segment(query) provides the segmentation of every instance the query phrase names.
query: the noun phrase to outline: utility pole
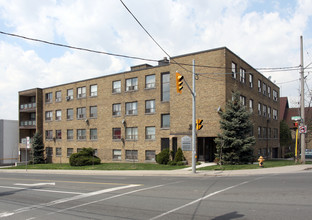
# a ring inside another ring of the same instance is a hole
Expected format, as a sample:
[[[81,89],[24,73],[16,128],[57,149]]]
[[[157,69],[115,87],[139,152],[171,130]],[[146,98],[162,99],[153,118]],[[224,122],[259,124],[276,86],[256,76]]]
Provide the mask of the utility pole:
[[[305,125],[304,115],[305,111],[304,98],[304,69],[303,64],[304,66],[303,57],[303,38],[304,37],[300,36],[300,66],[301,84],[301,99],[300,103],[301,113],[301,121],[300,125],[303,126]],[[305,164],[305,133],[301,133],[301,163],[304,164]]]
[[[195,60],[193,60],[193,66],[192,81],[193,79],[192,85],[193,83],[192,88],[193,92],[192,93],[192,107],[193,105],[192,112],[192,172],[195,173],[196,173],[196,157],[195,159],[196,153],[196,98],[195,81]]]

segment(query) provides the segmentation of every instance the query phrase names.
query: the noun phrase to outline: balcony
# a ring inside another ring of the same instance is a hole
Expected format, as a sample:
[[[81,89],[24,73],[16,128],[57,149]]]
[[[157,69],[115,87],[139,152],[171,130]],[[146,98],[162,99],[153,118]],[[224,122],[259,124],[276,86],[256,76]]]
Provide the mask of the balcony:
[[[29,103],[25,104],[21,104],[20,107],[20,111],[23,112],[33,111],[36,110],[36,103]]]
[[[20,127],[27,128],[36,128],[36,120],[30,120],[26,121],[20,121]]]

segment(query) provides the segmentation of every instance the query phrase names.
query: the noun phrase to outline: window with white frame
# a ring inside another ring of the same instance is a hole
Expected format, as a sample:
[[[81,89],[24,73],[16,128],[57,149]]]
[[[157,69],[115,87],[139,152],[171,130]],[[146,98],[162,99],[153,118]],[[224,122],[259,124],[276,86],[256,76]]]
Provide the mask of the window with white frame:
[[[258,115],[262,115],[261,107],[261,103],[258,103]]]
[[[121,81],[119,80],[117,81],[113,81],[112,87],[112,91],[113,95],[115,93],[121,93]]]
[[[73,113],[74,115],[73,109],[67,109],[67,120],[73,120]]]
[[[145,139],[148,140],[155,140],[155,127],[151,126],[150,127],[146,127],[145,130]]]
[[[246,70],[242,68],[240,68],[240,81],[241,83],[245,83],[246,81]]]
[[[122,151],[118,149],[113,149],[113,160],[121,160]]]
[[[73,100],[74,96],[73,93],[73,89],[68,89],[67,92],[66,100],[68,101]]]
[[[86,140],[86,130],[84,129],[77,129],[77,140]]]
[[[170,74],[168,73],[162,73],[161,76],[161,101],[164,102],[170,101]]]
[[[90,96],[93,97],[97,96],[97,85],[91,85],[90,88]]]
[[[249,108],[250,112],[253,112],[253,100],[251,98],[249,101]]]
[[[261,84],[261,80],[258,80],[258,92],[261,92],[262,91]]]
[[[53,130],[46,130],[45,133],[45,139],[48,140],[52,140],[53,138]]]
[[[52,92],[48,93],[46,93],[45,96],[45,102],[48,103],[52,103]]]
[[[271,98],[271,87],[269,86],[267,86],[267,93],[269,98]]]
[[[145,113],[149,114],[150,113],[155,113],[155,100],[146,100],[145,103]]]
[[[253,75],[251,74],[249,74],[249,87],[252,88],[253,88]]]
[[[242,106],[246,106],[246,97],[244,96],[240,96],[240,102]]]
[[[53,148],[51,147],[46,147],[46,154],[48,157],[52,157],[53,155]]]
[[[90,118],[97,118],[97,106],[90,106]]]
[[[55,119],[56,121],[60,121],[61,120],[62,112],[61,110],[56,110],[55,113]]]
[[[126,158],[124,159],[129,160],[138,160],[138,151],[136,150],[126,150]]]
[[[276,120],[277,120],[278,112],[276,109],[273,109],[273,119]]]
[[[84,107],[80,107],[82,108],[77,108],[77,119],[82,119],[86,118],[86,108]]]
[[[61,157],[62,155],[62,148],[57,147],[56,150],[56,155],[57,157]]]
[[[77,98],[85,98],[86,96],[86,87],[78,87],[77,90]]]
[[[267,111],[268,115],[269,120],[271,117],[271,107],[268,106],[268,113]]]
[[[97,134],[97,130],[95,127],[94,129],[90,129],[90,140],[97,140],[98,138]]]
[[[73,140],[74,136],[73,138],[73,129],[67,129],[67,140]]]
[[[61,140],[62,138],[62,131],[60,130],[56,130],[56,140]]]
[[[155,83],[155,75],[153,74],[154,75],[149,75],[145,76],[145,87],[146,89],[150,89],[155,88],[156,84]]]
[[[273,100],[276,101],[277,101],[278,96],[278,92],[277,91],[273,89]]]
[[[126,140],[138,140],[138,128],[136,127],[130,127],[126,128]]]
[[[263,105],[263,116],[266,117],[267,113],[267,106],[265,105]]]
[[[61,91],[57,91],[56,93],[55,91],[55,101],[57,102],[61,102]]]
[[[137,102],[129,102],[127,103],[126,104],[126,115],[137,115],[138,111],[137,113]]]
[[[237,64],[233,62],[232,63],[232,77],[236,79],[237,75]]]
[[[112,115],[115,116],[120,116],[121,114],[121,104],[119,103],[115,104],[113,104],[112,109]]]
[[[73,153],[73,148],[67,148],[67,157],[70,157]]]
[[[45,114],[45,120],[48,121],[52,121],[53,115],[52,111],[46,111]]]
[[[155,150],[146,150],[145,153],[145,160],[148,161],[155,161],[155,157],[156,153],[155,155]]]
[[[134,78],[126,79],[126,91],[134,91],[138,90],[138,78],[136,77]]]
[[[170,114],[162,114],[161,117],[161,128],[170,128]]]
[[[262,86],[263,88],[263,94],[266,95],[266,93],[267,87],[265,83],[263,82]]]
[[[121,138],[121,128],[113,128],[112,131],[113,136],[112,134],[113,141],[114,140],[120,140]]]

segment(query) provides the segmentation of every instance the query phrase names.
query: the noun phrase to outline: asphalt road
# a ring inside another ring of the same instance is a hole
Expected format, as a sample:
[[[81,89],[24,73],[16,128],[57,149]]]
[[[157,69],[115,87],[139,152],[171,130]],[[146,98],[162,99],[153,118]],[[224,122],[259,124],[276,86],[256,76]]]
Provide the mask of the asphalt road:
[[[273,174],[254,176],[208,177],[182,177],[154,176],[150,177],[75,175],[58,175],[1,173],[0,180],[0,219],[93,219],[180,219],[211,219],[215,220],[230,219],[311,219],[312,197],[312,172],[292,174]]]

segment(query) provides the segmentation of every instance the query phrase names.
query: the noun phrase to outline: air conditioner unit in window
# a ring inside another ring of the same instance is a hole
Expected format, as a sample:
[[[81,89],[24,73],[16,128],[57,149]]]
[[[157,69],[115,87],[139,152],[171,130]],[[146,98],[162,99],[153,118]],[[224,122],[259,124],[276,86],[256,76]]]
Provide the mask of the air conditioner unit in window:
[[[70,100],[70,96],[66,96],[66,100],[69,101]]]

